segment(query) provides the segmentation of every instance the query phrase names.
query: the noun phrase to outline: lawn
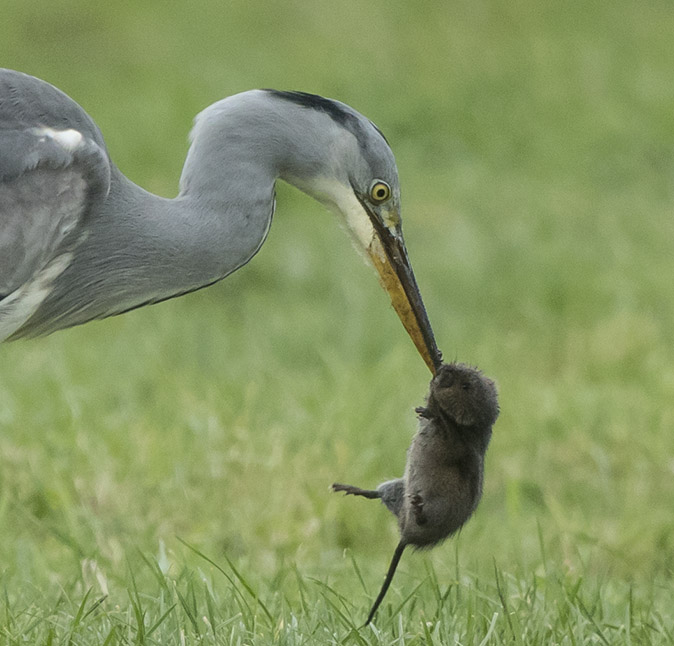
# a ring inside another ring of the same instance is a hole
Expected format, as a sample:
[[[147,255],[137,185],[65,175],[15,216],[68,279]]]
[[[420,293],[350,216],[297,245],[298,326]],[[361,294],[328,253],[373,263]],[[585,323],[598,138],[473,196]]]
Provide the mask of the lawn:
[[[0,25],[0,64],[43,77],[72,95],[100,124],[114,160],[131,179],[160,195],[175,196],[192,117],[212,101],[251,87],[300,89],[342,99],[375,120],[393,146],[400,170],[407,246],[444,357],[476,364],[498,382],[502,411],[487,455],[484,501],[460,535],[432,552],[406,554],[373,626],[361,629],[398,539],[394,520],[380,505],[329,493],[333,480],[370,486],[401,474],[415,424],[414,407],[423,403],[430,377],[376,281],[332,216],[294,189],[279,185],[277,211],[268,240],[252,263],[213,288],[42,339],[0,345],[0,646],[20,644],[303,644],[640,645],[674,643],[674,87],[674,7],[664,0],[542,3],[533,0],[317,2],[199,2],[89,3],[82,0],[4,0]]]

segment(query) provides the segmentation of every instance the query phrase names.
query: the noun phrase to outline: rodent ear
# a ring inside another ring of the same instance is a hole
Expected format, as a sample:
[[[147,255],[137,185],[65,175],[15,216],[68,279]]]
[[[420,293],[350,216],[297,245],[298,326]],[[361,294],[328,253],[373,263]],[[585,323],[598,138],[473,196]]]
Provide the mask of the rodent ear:
[[[431,380],[430,387],[431,391],[436,388],[447,387],[451,387],[453,380],[453,365],[447,364],[442,364],[434,376]]]

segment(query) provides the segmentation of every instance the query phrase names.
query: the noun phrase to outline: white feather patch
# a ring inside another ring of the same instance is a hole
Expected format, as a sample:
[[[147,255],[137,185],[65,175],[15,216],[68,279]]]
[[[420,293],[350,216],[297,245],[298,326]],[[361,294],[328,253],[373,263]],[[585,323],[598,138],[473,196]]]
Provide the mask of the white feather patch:
[[[32,280],[10,294],[0,302],[0,342],[13,334],[35,313],[42,302],[46,299],[50,292],[51,283],[66,269],[71,262],[73,257],[70,252],[57,257],[48,264],[43,270],[36,274]]]
[[[373,240],[377,238],[375,230],[368,215],[354,193],[351,187],[331,178],[312,178],[308,183],[293,178],[292,183],[299,188],[319,201],[342,218],[358,248],[362,251],[370,253],[375,249],[382,252],[381,245],[372,245]]]
[[[84,140],[82,133],[74,129],[58,130],[46,127],[42,128],[36,128],[34,131],[38,136],[49,137],[66,150],[70,152],[81,146]]]

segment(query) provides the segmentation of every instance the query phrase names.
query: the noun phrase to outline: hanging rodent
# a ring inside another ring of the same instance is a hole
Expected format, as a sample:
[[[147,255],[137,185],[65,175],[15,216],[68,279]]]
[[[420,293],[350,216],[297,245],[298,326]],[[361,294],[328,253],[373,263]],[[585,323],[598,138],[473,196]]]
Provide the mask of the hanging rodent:
[[[419,427],[408,450],[406,468],[402,478],[382,483],[375,491],[336,483],[332,485],[332,490],[372,498],[379,498],[398,519],[400,538],[380,592],[373,605],[365,625],[369,624],[387,592],[405,547],[430,548],[453,534],[470,518],[481,498],[485,455],[499,411],[497,393],[494,383],[475,368],[462,364],[442,364],[431,382],[426,406],[417,408]]]

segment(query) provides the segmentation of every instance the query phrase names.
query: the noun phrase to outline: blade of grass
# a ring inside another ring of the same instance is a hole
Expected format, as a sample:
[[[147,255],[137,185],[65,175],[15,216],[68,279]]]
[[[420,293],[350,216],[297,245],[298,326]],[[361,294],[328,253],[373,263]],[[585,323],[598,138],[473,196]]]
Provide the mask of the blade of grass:
[[[484,637],[478,646],[486,646],[490,638],[494,631],[498,617],[499,616],[497,612],[494,612],[490,623],[487,631]]]
[[[413,598],[418,591],[424,584],[427,580],[423,580],[411,591],[395,609],[392,613],[389,622],[391,622],[395,616],[397,616],[408,602],[409,600]]]
[[[200,632],[196,617],[193,610],[189,605],[187,601],[176,587],[175,591],[181,605],[192,625],[194,630],[197,635],[200,635]]]
[[[172,611],[173,611],[177,604],[173,603],[152,626],[148,628],[145,634],[149,637],[166,619]]]
[[[580,595],[576,595],[574,600],[577,606],[581,612],[590,623],[592,625],[594,630],[597,635],[606,646],[610,646],[610,643],[597,623],[594,617],[588,610],[584,603],[580,597]]]
[[[101,597],[93,603],[89,609],[86,612],[81,619],[82,621],[88,617],[92,613],[99,608],[99,607],[108,597],[107,593]]]
[[[519,644],[522,644],[522,636],[520,631],[515,628],[509,607],[506,598],[505,594],[502,588],[502,581],[495,560],[494,561],[494,572],[498,596],[500,600],[514,641]]]
[[[369,593],[366,586],[361,572],[354,555],[352,551],[350,550],[348,551],[350,559],[358,580],[360,583],[366,595],[370,594]]]
[[[253,589],[239,572],[227,555],[223,553],[223,556],[234,575],[248,593],[260,607],[266,616],[271,626],[275,625],[273,617],[268,609]],[[176,537],[180,542],[200,557],[215,567],[219,571],[224,574],[226,573],[223,568],[202,552],[179,537]]]
[[[69,634],[68,640],[67,642],[68,646],[71,646],[74,634],[78,627],[84,615],[84,609],[86,605],[87,600],[90,594],[92,589],[90,587],[84,595],[77,612],[73,620]]]
[[[357,631],[358,627],[337,605],[328,595],[322,593],[321,595],[327,604],[334,610],[338,617],[344,624],[346,628]],[[347,604],[346,599],[331,587],[329,585],[318,579],[310,577],[309,579],[323,590],[327,590],[331,595],[337,598],[345,608]]]

